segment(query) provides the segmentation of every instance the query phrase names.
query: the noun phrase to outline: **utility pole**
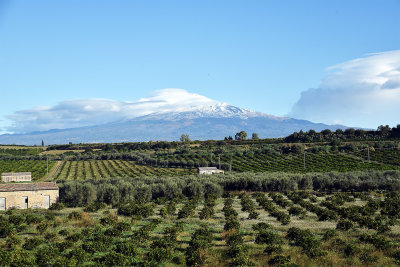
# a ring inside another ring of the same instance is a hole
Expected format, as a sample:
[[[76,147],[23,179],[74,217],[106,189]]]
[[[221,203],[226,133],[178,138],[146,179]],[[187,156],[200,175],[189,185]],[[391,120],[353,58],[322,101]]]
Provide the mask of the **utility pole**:
[[[220,154],[218,158],[219,169],[221,169],[220,156]]]
[[[306,167],[306,158],[305,157],[306,153],[304,152],[303,160],[303,164],[304,170]]]
[[[48,161],[48,155],[47,157],[47,176],[49,174],[49,170]]]

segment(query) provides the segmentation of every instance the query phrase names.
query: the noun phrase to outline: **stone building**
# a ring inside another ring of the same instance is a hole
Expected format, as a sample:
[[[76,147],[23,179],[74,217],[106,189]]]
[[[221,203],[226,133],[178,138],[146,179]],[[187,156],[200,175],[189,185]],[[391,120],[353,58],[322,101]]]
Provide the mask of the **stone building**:
[[[6,210],[12,208],[24,209],[31,208],[49,208],[51,204],[57,202],[59,197],[59,188],[55,182],[40,182],[38,183],[0,184],[0,210]]]
[[[27,182],[32,180],[32,177],[31,172],[21,172],[17,173],[3,173],[1,174],[2,182]]]
[[[220,170],[215,167],[199,167],[198,170],[199,174],[209,174],[220,173],[224,173],[224,171],[222,170]]]

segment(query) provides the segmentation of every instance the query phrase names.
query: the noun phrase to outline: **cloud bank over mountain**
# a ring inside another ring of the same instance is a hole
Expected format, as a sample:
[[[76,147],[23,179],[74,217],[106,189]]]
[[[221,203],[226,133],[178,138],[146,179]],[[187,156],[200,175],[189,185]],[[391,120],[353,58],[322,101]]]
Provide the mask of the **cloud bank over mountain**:
[[[329,73],[323,78],[319,87],[302,92],[301,96],[288,115],[291,117],[331,124],[336,123],[347,125],[375,128],[382,124],[387,124],[400,123],[399,117],[400,111],[400,50],[394,50],[394,51],[372,54],[340,64],[328,68]]]
[[[23,133],[35,131],[44,131],[52,129],[59,129],[72,128],[102,124],[135,118],[142,116],[156,113],[177,112],[191,111],[196,108],[213,105],[222,103],[182,89],[169,88],[167,89],[157,90],[154,94],[147,98],[142,98],[136,101],[119,101],[107,99],[84,99],[63,101],[54,106],[43,106],[25,110],[18,111],[7,117],[13,122],[11,127],[5,130],[10,132],[19,133]]]

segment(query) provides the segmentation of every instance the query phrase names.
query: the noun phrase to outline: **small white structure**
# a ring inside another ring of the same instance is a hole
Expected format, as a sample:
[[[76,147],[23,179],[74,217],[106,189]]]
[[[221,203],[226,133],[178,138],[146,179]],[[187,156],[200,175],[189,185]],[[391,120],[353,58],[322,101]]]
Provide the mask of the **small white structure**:
[[[2,182],[28,182],[32,180],[32,177],[31,172],[20,172],[18,173],[3,173],[1,174],[2,180]]]
[[[206,175],[217,173],[217,174],[220,173],[224,173],[224,171],[222,170],[220,170],[215,167],[200,167],[198,168],[199,174],[208,174]]]

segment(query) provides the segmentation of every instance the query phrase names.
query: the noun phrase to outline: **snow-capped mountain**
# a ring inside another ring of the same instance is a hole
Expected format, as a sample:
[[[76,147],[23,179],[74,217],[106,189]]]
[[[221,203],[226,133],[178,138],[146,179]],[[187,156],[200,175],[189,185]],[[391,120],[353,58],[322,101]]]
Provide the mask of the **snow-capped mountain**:
[[[18,144],[27,145],[40,144],[41,140],[44,140],[46,144],[83,143],[112,142],[131,142],[157,140],[177,141],[183,133],[189,135],[192,140],[208,140],[212,139],[219,140],[243,130],[249,133],[257,133],[260,138],[275,137],[284,137],[296,131],[313,129],[319,131],[325,129],[329,129],[334,130],[338,128],[345,128],[344,126],[319,124],[304,120],[300,120],[284,117],[278,117],[259,112],[251,111],[223,103],[218,103],[207,106],[203,105],[199,107],[189,109],[179,112],[175,111],[171,112],[165,111],[157,112],[142,116],[99,125],[45,131],[23,134],[10,134],[0,135],[0,144]]]
[[[347,128],[339,125],[329,125],[314,123],[308,121],[270,115],[237,107],[220,101],[213,100],[201,95],[189,92],[185,90],[172,88],[157,91],[152,96],[134,101],[119,101],[107,99],[87,99],[63,101],[54,106],[39,107],[15,112],[11,117],[14,125],[10,130],[22,134],[8,134],[0,135],[0,144],[6,144],[39,145],[43,139],[46,144],[83,143],[92,142],[120,142],[160,140],[179,140],[181,134],[188,134],[192,140],[207,140],[212,139],[219,140],[243,130],[250,134],[257,133],[260,138],[279,137],[284,137],[296,131],[313,129],[317,131],[325,129]]]
[[[177,111],[171,112],[158,112],[136,118],[134,118],[139,120],[160,119],[173,120],[175,121],[183,119],[213,118],[236,118],[245,119],[257,117],[264,117],[272,119],[282,120],[289,119],[285,117],[279,117],[271,115],[266,114],[261,112],[252,111],[245,109],[233,106],[226,103],[218,103],[212,105],[206,106],[202,106],[189,109],[178,112]]]

